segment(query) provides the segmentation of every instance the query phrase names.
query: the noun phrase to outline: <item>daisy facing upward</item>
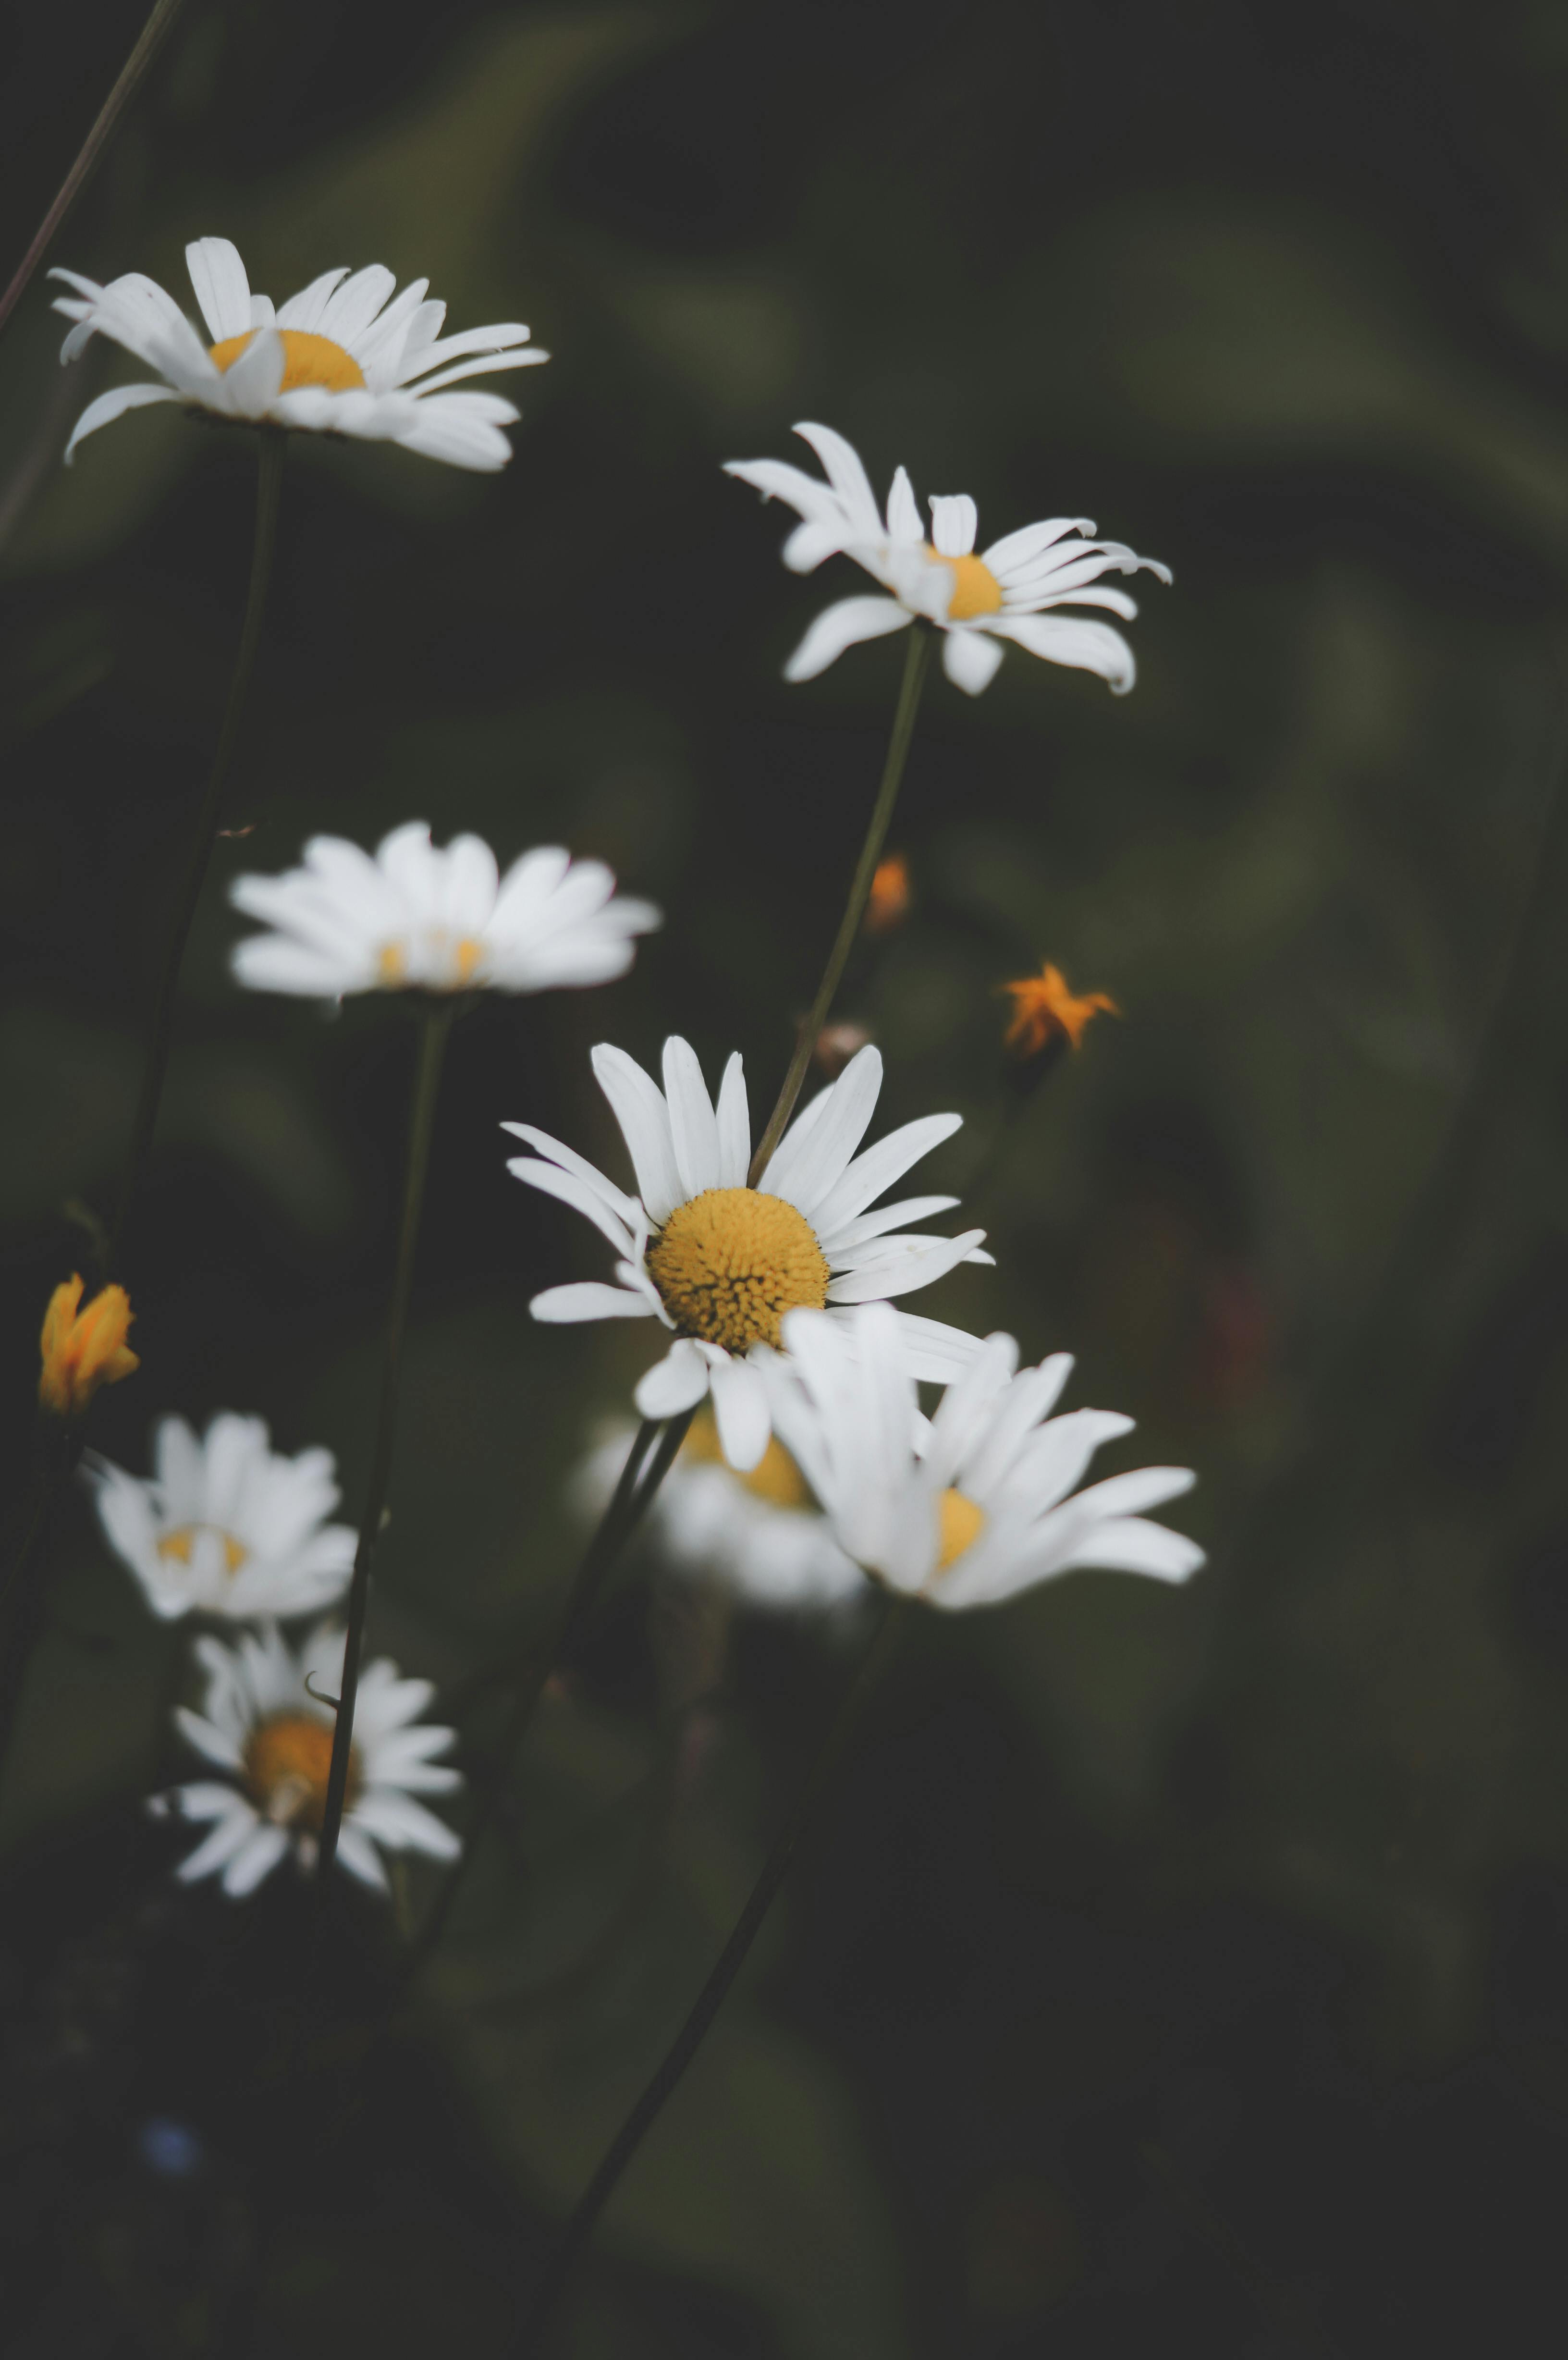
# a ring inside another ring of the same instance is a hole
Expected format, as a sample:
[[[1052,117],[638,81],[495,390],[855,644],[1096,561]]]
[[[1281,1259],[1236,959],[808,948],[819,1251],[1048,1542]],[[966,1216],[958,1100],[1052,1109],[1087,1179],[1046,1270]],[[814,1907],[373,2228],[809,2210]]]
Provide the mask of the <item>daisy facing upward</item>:
[[[725,472],[794,508],[802,519],[784,544],[784,562],[793,572],[808,573],[833,554],[847,554],[875,578],[886,595],[846,597],[817,617],[785,669],[788,681],[805,682],[829,667],[846,648],[924,620],[942,629],[943,667],[950,680],[971,695],[979,694],[992,680],[1008,641],[1049,661],[1095,672],[1119,694],[1132,688],[1136,670],[1132,649],[1114,627],[1064,608],[1094,606],[1130,621],[1138,608],[1127,593],[1104,585],[1103,575],[1145,569],[1169,584],[1170,569],[1118,542],[1096,541],[1092,519],[1062,517],[1023,527],[975,554],[977,508],[968,495],[931,498],[929,533],[905,469],[897,468],[884,518],[858,454],[844,438],[824,425],[806,421],[794,429],[821,458],[825,482],[784,461],[728,462]]]
[[[754,1355],[779,1342],[783,1316],[802,1305],[824,1310],[830,1322],[847,1317],[849,1306],[918,1291],[965,1261],[986,1261],[978,1228],[953,1239],[909,1231],[904,1225],[952,1208],[957,1198],[929,1195],[868,1209],[913,1164],[962,1126],[958,1114],[935,1114],[909,1123],[857,1154],[881,1088],[882,1059],[875,1046],[865,1047],[789,1125],[755,1189],[746,1184],[753,1142],[740,1054],[728,1059],[715,1106],[690,1044],[672,1037],[663,1050],[664,1091],[625,1051],[604,1044],[593,1051],[593,1069],[625,1137],[638,1192],[626,1194],[574,1151],[527,1123],[502,1126],[539,1152],[508,1163],[515,1176],[558,1197],[593,1221],[616,1251],[615,1285],[589,1281],[551,1288],[533,1300],[532,1316],[546,1322],[655,1317],[675,1338],[635,1390],[643,1417],[670,1418],[712,1395],[719,1438],[730,1466],[746,1471],[764,1457],[771,1429],[768,1398]],[[940,1380],[958,1374],[980,1348],[964,1331],[926,1318],[889,1312],[913,1373]]]
[[[489,473],[506,465],[512,453],[503,428],[519,418],[514,404],[491,391],[452,392],[462,379],[543,363],[549,355],[528,348],[529,328],[511,322],[441,336],[445,303],[427,299],[428,280],[419,279],[396,296],[396,276],[382,265],[329,270],[276,309],[266,295],[253,295],[239,251],[226,239],[207,236],[186,246],[187,265],[209,343],[162,286],[136,271],[103,285],[67,268],[49,273],[74,290],[53,306],[74,323],[60,350],[62,363],[77,357],[95,333],[105,335],[158,373],[160,381],[119,387],[96,398],[79,419],[64,454],[68,464],[82,439],[136,407],[172,401],[233,421],[387,442],[466,469]]]

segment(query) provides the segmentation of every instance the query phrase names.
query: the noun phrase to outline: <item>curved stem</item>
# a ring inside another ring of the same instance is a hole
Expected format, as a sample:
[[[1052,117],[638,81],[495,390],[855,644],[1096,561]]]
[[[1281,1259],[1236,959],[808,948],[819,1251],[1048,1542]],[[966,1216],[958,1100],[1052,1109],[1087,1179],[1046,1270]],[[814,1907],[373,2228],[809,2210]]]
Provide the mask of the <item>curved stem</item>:
[[[879,786],[837,934],[811,1009],[801,1023],[789,1070],[749,1170],[748,1185],[757,1186],[793,1112],[817,1042],[858,934],[903,777],[934,635],[930,626],[917,620],[910,630],[902,678]]]
[[[90,177],[122,112],[146,73],[179,13],[183,0],[156,0],[145,26],[54,200],[0,300],[0,332],[4,328],[55,234]]]
[[[216,750],[198,815],[177,904],[150,1025],[140,1090],[118,1209],[110,1238],[111,1261],[118,1249],[151,1143],[168,1065],[173,1014],[182,962],[215,839],[228,773],[238,741],[245,700],[258,645],[275,547],[286,437],[280,430],[264,427],[260,432],[255,535],[246,604],[238,652]]]
[[[645,1419],[633,1440],[614,1493],[570,1582],[555,1622],[545,1640],[526,1658],[522,1687],[498,1742],[490,1773],[463,1832],[463,1849],[450,1869],[397,1979],[399,1990],[415,1977],[440,1942],[477,1849],[494,1819],[515,1762],[552,1669],[564,1647],[590,1613],[618,1556],[636,1531],[673,1462],[694,1414],[689,1411],[669,1421],[659,1435],[659,1421]]]
[[[511,2360],[531,2360],[565,2286],[577,2256],[592,2234],[620,2178],[687,2069],[729,1992],[789,1867],[801,1835],[841,1765],[861,1708],[877,1675],[901,1616],[886,1601],[877,1630],[818,1753],[794,1806],[714,1966],[670,2049],[615,2137],[565,2227],[537,2289]]]
[[[331,1876],[343,1820],[374,1557],[386,1511],[393,1458],[402,1346],[411,1292],[416,1247],[442,1062],[454,1009],[448,1002],[430,1003],[422,1019],[418,1067],[412,1096],[407,1164],[397,1259],[385,1332],[379,1410],[368,1485],[351,1581],[344,1654],[317,1871],[322,1891]]]

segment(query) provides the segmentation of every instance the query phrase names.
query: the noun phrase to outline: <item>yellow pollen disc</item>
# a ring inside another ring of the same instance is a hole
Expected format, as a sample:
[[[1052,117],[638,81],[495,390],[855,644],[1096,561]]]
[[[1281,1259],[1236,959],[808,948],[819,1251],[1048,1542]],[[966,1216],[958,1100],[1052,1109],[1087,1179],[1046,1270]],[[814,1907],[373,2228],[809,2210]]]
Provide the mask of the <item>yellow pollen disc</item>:
[[[953,1488],[947,1488],[938,1502],[940,1526],[940,1548],[937,1573],[945,1572],[978,1538],[987,1521],[985,1511],[975,1502]]]
[[[293,329],[277,330],[284,347],[285,366],[280,392],[313,386],[334,391],[363,389],[366,382],[357,362],[345,349],[328,337]],[[224,339],[211,348],[210,356],[220,372],[224,374],[251,342],[256,331]]]
[[[280,1714],[258,1723],[242,1751],[242,1775],[246,1790],[261,1813],[275,1824],[320,1832],[322,1824],[333,1739],[332,1725],[302,1714]],[[345,1804],[352,1804],[358,1786],[357,1754],[351,1749]]]
[[[484,944],[475,937],[463,937],[457,943],[452,953],[457,983],[462,986],[472,980],[484,956]]]
[[[811,1494],[795,1459],[776,1437],[771,1437],[760,1463],[746,1473],[729,1470],[753,1495],[776,1507],[790,1510],[809,1504]],[[713,1411],[704,1405],[694,1419],[683,1447],[683,1454],[702,1463],[721,1462],[723,1456]]]
[[[396,988],[401,984],[406,975],[406,958],[402,946],[396,943],[388,943],[380,949],[377,960],[377,972],[380,984],[388,989]]]
[[[831,1272],[813,1232],[799,1210],[781,1198],[748,1188],[708,1189],[675,1209],[647,1254],[647,1266],[667,1310],[681,1332],[739,1353],[759,1340],[778,1347],[783,1313],[796,1307],[823,1307]]]
[[[245,1545],[225,1530],[206,1524],[191,1524],[170,1530],[158,1540],[158,1548],[161,1557],[190,1565],[197,1537],[201,1532],[214,1532],[222,1541],[226,1570],[230,1576],[236,1574],[247,1559],[250,1553]]]
[[[942,556],[928,544],[922,552],[931,562],[946,565],[953,574],[954,585],[948,609],[948,618],[956,622],[999,611],[1003,603],[1001,586],[983,560],[972,554],[952,557]]]

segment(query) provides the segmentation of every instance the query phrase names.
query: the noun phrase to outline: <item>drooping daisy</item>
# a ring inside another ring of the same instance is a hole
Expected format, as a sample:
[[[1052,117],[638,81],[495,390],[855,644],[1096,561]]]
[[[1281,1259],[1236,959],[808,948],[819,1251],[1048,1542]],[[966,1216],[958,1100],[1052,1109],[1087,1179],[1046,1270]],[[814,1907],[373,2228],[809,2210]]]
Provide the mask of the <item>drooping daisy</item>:
[[[333,1709],[343,1661],[343,1631],[323,1623],[296,1655],[273,1624],[242,1637],[233,1649],[209,1635],[195,1645],[208,1681],[202,1713],[179,1708],[174,1718],[189,1743],[224,1776],[184,1786],[150,1800],[155,1814],[212,1823],[209,1832],[176,1872],[186,1883],[221,1873],[224,1893],[236,1899],[250,1894],[289,1852],[306,1873],[314,1867],[322,1821],[333,1734]],[[449,1862],[462,1848],[454,1832],[416,1799],[418,1795],[452,1792],[461,1782],[458,1771],[434,1759],[455,1742],[452,1730],[416,1722],[435,1691],[428,1680],[400,1678],[393,1663],[384,1657],[366,1666],[360,1681],[338,1858],[345,1871],[381,1891],[387,1883],[378,1851],[413,1850]]]
[[[661,913],[648,902],[615,895],[615,875],[598,860],[573,861],[561,847],[541,847],[521,856],[501,878],[491,847],[471,834],[436,848],[425,824],[412,821],[389,833],[373,856],[345,838],[321,836],[307,842],[303,866],[276,877],[240,876],[230,888],[236,907],[274,929],[236,944],[231,962],[238,980],[252,989],[332,999],[375,989],[452,993],[490,989],[520,993],[605,982],[627,971],[635,956],[633,938],[659,925]]]
[[[744,1471],[762,1459],[771,1432],[767,1392],[748,1356],[779,1341],[782,1315],[799,1306],[828,1306],[830,1318],[847,1317],[847,1306],[925,1287],[964,1261],[987,1261],[977,1229],[953,1239],[905,1231],[902,1225],[953,1207],[956,1198],[931,1195],[867,1210],[898,1178],[962,1125],[958,1114],[935,1114],[907,1124],[857,1156],[881,1087],[882,1060],[874,1045],[862,1049],[788,1129],[755,1189],[746,1184],[753,1142],[741,1056],[730,1056],[714,1106],[691,1045],[671,1037],[663,1053],[664,1090],[625,1052],[603,1043],[593,1051],[593,1069],[626,1139],[638,1193],[627,1195],[573,1151],[527,1123],[502,1126],[540,1152],[508,1163],[514,1175],[558,1197],[591,1219],[616,1250],[616,1285],[586,1282],[550,1288],[532,1301],[533,1317],[547,1322],[655,1317],[677,1339],[637,1385],[634,1398],[644,1417],[672,1417],[712,1393],[724,1458]],[[914,1374],[942,1380],[956,1374],[979,1349],[975,1338],[941,1322],[892,1314]]]
[[[731,1589],[748,1604],[770,1611],[820,1611],[844,1607],[869,1594],[865,1576],[840,1548],[795,1461],[775,1437],[755,1468],[742,1473],[724,1463],[713,1415],[701,1409],[648,1514],[650,1535],[669,1565]],[[625,1464],[634,1429],[620,1426],[590,1454],[581,1471],[578,1487],[584,1507],[595,1513],[608,1502]]]
[[[170,1621],[195,1611],[228,1618],[288,1617],[318,1612],[339,1596],[350,1577],[357,1540],[353,1528],[326,1522],[341,1498],[332,1453],[318,1447],[290,1457],[273,1451],[263,1419],[220,1412],[201,1438],[178,1415],[162,1419],[154,1437],[155,1476],[145,1480],[94,1455],[86,1462],[100,1523],[112,1547],[134,1574],[154,1614]]]
[[[789,463],[770,460],[728,463],[726,472],[796,508],[802,519],[783,547],[785,563],[805,574],[836,552],[851,556],[891,595],[847,597],[818,616],[787,665],[785,678],[796,683],[815,677],[854,643],[883,636],[922,617],[943,630],[943,667],[952,682],[972,695],[990,683],[1007,640],[1045,660],[1097,672],[1119,694],[1133,687],[1136,668],[1132,650],[1115,628],[1062,607],[1100,607],[1130,620],[1138,609],[1127,593],[1103,585],[1104,574],[1146,569],[1168,584],[1170,569],[1118,543],[1095,540],[1095,524],[1085,518],[1056,518],[1018,530],[975,555],[977,509],[968,495],[931,498],[929,534],[904,467],[895,472],[885,519],[856,451],[827,426],[806,421],[794,428],[821,458],[828,480],[815,479]]]
[[[136,407],[171,400],[234,421],[398,442],[409,450],[471,470],[495,471],[512,455],[503,429],[519,417],[514,405],[493,392],[448,390],[465,377],[539,364],[549,355],[526,346],[530,330],[520,323],[499,323],[441,337],[445,303],[426,300],[429,280],[418,279],[395,297],[396,276],[382,265],[330,270],[276,309],[268,297],[252,294],[241,256],[227,239],[206,236],[186,246],[186,261],[210,344],[167,291],[142,273],[129,273],[103,286],[71,270],[50,272],[76,291],[55,300],[54,308],[75,323],[61,347],[62,363],[76,357],[95,333],[108,336],[158,373],[162,382],[117,387],[87,405],[64,453],[68,464],[81,439]]]
[[[999,1602],[1075,1567],[1118,1569],[1181,1582],[1204,1561],[1192,1541],[1147,1519],[1144,1512],[1184,1493],[1195,1480],[1191,1470],[1149,1467],[1073,1491],[1100,1446],[1130,1431],[1133,1421],[1120,1414],[1091,1410],[1050,1415],[1073,1363],[1064,1353],[1019,1372],[1015,1339],[996,1334],[947,1391],[930,1425],[920,1418],[900,1338],[885,1306],[869,1305],[841,1326],[813,1312],[791,1312],[783,1322],[785,1355],[768,1355],[762,1368],[776,1426],[812,1487],[847,1555],[891,1589],[951,1611]]]

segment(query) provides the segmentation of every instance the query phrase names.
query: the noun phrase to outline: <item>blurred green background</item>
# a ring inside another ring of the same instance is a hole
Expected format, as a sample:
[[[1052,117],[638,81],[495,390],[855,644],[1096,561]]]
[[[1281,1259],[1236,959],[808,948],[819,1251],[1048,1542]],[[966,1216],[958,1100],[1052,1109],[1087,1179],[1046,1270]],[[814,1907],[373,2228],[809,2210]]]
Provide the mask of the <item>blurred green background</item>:
[[[939,1105],[964,1111],[929,1185],[979,1172],[1003,1109],[996,985],[1054,958],[1126,1015],[1102,1023],[1031,1103],[981,1212],[999,1265],[944,1282],[929,1307],[1080,1358],[1072,1396],[1135,1412],[1116,1465],[1174,1459],[1201,1471],[1177,1517],[1214,1552],[1187,1593],[1081,1574],[996,1614],[930,1621],[908,1646],[721,2027],[624,2184],[561,2329],[561,2351],[642,2360],[1095,2360],[1149,2342],[1252,2360],[1301,2352],[1529,2347],[1550,2302],[1568,2121],[1568,5],[1510,0],[1484,13],[1445,0],[948,6],[406,5],[406,0],[195,0],[52,257],[102,279],[136,268],[188,300],[190,236],[240,244],[255,284],[280,297],[337,261],[430,276],[453,323],[524,317],[556,358],[517,379],[515,460],[497,480],[387,450],[296,441],[254,703],[188,971],[153,1184],[128,1240],[143,1371],[100,1398],[92,1438],[144,1467],[157,1415],[257,1410],[281,1447],[338,1452],[351,1504],[365,1476],[410,1045],[383,1008],[241,1000],[223,885],[292,862],[308,832],[482,831],[504,858],[560,838],[668,912],[630,978],[604,991],[484,1007],[452,1043],[421,1257],[394,1520],[373,1642],[454,1688],[544,1622],[576,1530],[562,1473],[649,1357],[644,1333],[535,1329],[525,1306],[541,1284],[601,1273],[597,1241],[566,1211],[520,1190],[496,1124],[524,1118],[622,1168],[586,1051],[681,1030],[710,1072],[738,1044],[765,1104],[836,919],[882,747],[898,646],[852,650],[823,680],[787,688],[779,666],[810,615],[853,583],[843,563],[803,585],[778,562],[787,519],[719,473],[728,456],[784,455],[801,416],[857,443],[876,480],[969,491],[983,536],[1075,511],[1174,567],[1149,586],[1135,695],[1012,655],[978,702],[929,693],[895,833],[916,909],[842,1011],[866,1022],[888,1063],[879,1128]],[[499,2352],[552,2219],[571,2200],[694,1991],[777,1824],[852,1658],[831,1636],[742,1614],[725,1626],[644,1558],[540,1722],[441,1963],[392,2036],[354,2041],[353,1958],[310,2083],[278,2076],[276,1996],[303,1940],[298,1897],[162,1894],[168,1847],[147,1838],[127,1886],[125,1830],[157,1760],[166,1640],[76,1502],[5,1800],[0,2125],[18,2355]],[[66,1199],[106,1206],[123,1151],[167,896],[227,687],[247,561],[254,456],[245,439],[149,411],[58,463],[90,395],[136,372],[104,345],[64,376],[40,279],[0,364],[1,1430],[16,1499],[49,1288],[82,1253]],[[1,254],[18,255],[136,33],[139,5],[5,6]],[[199,2142],[184,2177],[146,2160],[149,2120]]]

